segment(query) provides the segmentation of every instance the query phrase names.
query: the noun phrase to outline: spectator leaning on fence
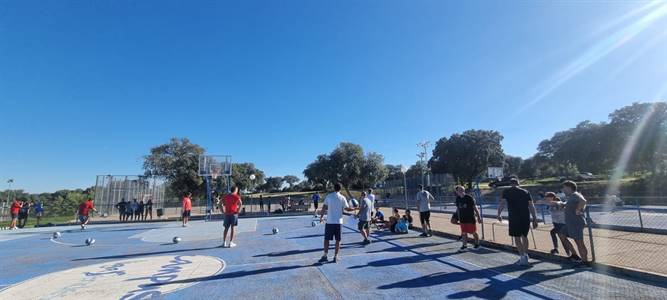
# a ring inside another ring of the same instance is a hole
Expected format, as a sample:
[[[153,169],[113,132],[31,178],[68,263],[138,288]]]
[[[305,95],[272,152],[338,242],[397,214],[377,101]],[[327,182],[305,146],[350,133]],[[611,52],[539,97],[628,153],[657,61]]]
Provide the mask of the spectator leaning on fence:
[[[558,245],[558,239],[560,239],[567,256],[571,256],[570,250],[571,246],[567,240],[567,230],[565,222],[565,216],[564,207],[565,203],[552,192],[547,192],[544,197],[545,201],[548,206],[551,216],[553,227],[550,231],[550,235],[552,240],[553,248],[550,252],[552,255],[559,254]]]
[[[563,191],[566,195],[565,214],[565,219],[567,231],[567,237],[573,239],[577,246],[579,256],[578,257],[574,248],[569,249],[572,254],[571,258],[574,262],[578,262],[586,264],[588,263],[588,251],[584,243],[584,237],[583,232],[586,225],[586,222],[584,214],[587,202],[583,195],[577,191],[577,184],[571,181],[565,181],[563,184]]]

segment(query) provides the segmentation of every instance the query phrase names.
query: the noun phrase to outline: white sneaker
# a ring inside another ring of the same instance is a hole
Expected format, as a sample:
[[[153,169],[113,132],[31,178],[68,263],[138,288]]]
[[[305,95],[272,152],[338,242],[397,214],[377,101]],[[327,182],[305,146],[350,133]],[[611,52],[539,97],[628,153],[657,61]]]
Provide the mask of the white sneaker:
[[[525,266],[529,265],[529,257],[526,253],[525,255],[521,257],[519,265]]]
[[[223,241],[222,249],[223,248],[228,248],[228,244],[227,243]]]
[[[522,265],[523,261],[523,256],[520,256],[518,260],[513,264],[517,265]]]
[[[232,248],[237,246],[235,243],[231,242],[229,244],[229,248]]]

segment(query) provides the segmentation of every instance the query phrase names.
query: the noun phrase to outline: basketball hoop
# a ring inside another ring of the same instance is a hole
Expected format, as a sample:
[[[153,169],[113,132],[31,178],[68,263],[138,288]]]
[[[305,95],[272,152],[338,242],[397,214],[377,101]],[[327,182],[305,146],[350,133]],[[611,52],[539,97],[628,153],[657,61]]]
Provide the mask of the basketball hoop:
[[[213,180],[214,178],[214,180],[218,178],[220,174],[218,173],[212,173],[211,176]]]

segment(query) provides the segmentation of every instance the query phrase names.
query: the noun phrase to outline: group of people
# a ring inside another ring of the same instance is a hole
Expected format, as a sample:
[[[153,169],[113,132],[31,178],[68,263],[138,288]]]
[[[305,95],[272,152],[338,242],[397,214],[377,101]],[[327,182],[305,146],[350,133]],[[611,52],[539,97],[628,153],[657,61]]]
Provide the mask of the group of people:
[[[40,226],[40,222],[42,217],[44,213],[44,209],[42,204],[38,201],[30,201],[23,199],[15,199],[12,203],[10,208],[10,212],[11,220],[9,228],[11,230],[20,228],[24,228],[27,222],[31,209],[32,209],[36,218],[36,227]]]
[[[550,253],[558,254],[558,239],[560,239],[566,254],[574,263],[588,264],[588,251],[584,243],[584,229],[587,223],[584,214],[587,201],[582,194],[578,192],[576,182],[566,181],[562,183],[562,192],[560,196],[552,192],[545,193],[545,202],[549,205],[552,216],[553,228],[550,232],[554,248]],[[506,205],[508,210],[509,234],[513,239],[519,255],[518,265],[527,265],[529,258],[527,252],[529,245],[527,236],[531,228],[537,228],[538,224],[535,207],[530,192],[520,187],[519,179],[512,179],[510,188],[504,190],[498,208],[497,219],[502,222],[502,212]],[[576,245],[576,249],[569,240],[572,239]]]
[[[222,212],[224,217],[223,222],[224,231],[223,232],[223,242],[222,247],[225,248],[237,247],[234,242],[235,232],[235,227],[238,226],[238,216],[241,211],[243,203],[239,193],[238,187],[234,186],[230,189],[230,193],[221,198],[216,197],[216,207]],[[192,210],[192,193],[187,192],[182,196],[182,226],[187,228]],[[229,242],[227,242],[227,238],[229,235]]]
[[[136,198],[131,201],[126,201],[123,197],[120,202],[115,205],[115,207],[119,213],[119,221],[145,221],[148,217],[151,221],[153,217],[153,202],[150,198],[145,202],[142,200],[138,202]]]

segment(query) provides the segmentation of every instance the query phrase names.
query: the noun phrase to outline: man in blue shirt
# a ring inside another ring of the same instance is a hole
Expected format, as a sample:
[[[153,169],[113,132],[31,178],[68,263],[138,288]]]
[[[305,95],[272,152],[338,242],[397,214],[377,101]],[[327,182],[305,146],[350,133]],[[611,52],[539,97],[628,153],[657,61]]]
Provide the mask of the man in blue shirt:
[[[39,227],[40,226],[40,222],[44,212],[43,206],[42,206],[41,202],[38,201],[33,204],[35,216],[36,216],[36,223],[35,227]]]

